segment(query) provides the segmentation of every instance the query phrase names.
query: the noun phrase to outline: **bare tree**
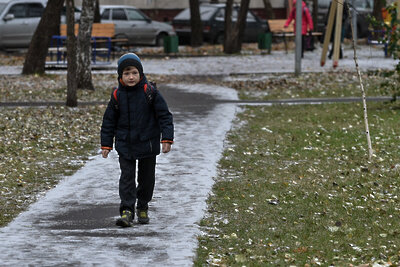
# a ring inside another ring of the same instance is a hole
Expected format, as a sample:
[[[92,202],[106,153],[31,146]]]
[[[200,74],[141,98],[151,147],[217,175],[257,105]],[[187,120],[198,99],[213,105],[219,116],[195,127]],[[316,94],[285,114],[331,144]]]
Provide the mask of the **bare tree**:
[[[224,53],[231,54],[240,52],[242,44],[243,36],[246,25],[246,21],[249,5],[250,0],[241,0],[241,2],[238,17],[236,22],[233,26],[232,22],[232,18],[233,0],[227,0],[226,4],[225,15],[225,25],[224,48]]]
[[[191,27],[191,46],[195,47],[200,46],[202,45],[203,41],[203,28],[200,14],[199,1],[200,0],[190,0],[190,11],[191,17],[190,15]]]
[[[77,87],[76,70],[77,64],[76,59],[76,46],[75,27],[74,8],[74,0],[66,0],[67,30],[67,64],[68,62],[67,71],[67,98],[66,105],[70,107],[77,107]]]
[[[315,29],[318,22],[318,0],[313,0],[312,3],[312,17],[314,28]]]
[[[82,5],[82,10],[80,20],[79,30],[77,44],[77,85],[79,89],[95,90],[92,82],[91,65],[92,48],[91,47],[91,36],[96,0],[83,0]]]
[[[30,44],[26,57],[23,68],[22,74],[35,74],[33,73],[43,74],[45,71],[45,65],[48,49],[52,36],[53,35],[58,34],[59,30],[61,11],[64,1],[65,0],[49,0],[40,21],[35,31]]]
[[[270,0],[263,0],[265,11],[266,13],[266,17],[267,21],[269,19],[275,19],[275,14],[274,14],[272,6]]]
[[[100,0],[95,0],[96,3],[95,4],[94,20],[94,23],[99,23],[101,22],[101,18],[99,6],[100,6],[99,1]]]
[[[355,68],[356,66],[357,75],[359,79],[360,87],[362,96],[363,108],[364,119],[366,138],[367,138],[368,152],[368,156],[369,160],[372,160],[374,153],[371,140],[369,128],[368,117],[367,107],[366,94],[364,87],[360,70],[358,63],[358,60],[356,51],[356,47],[354,39],[354,36],[352,36],[353,48],[354,54]],[[352,12],[349,12],[350,22],[351,28],[351,32],[354,33],[353,27],[355,27],[352,22]],[[347,7],[349,10],[349,5],[347,1]]]

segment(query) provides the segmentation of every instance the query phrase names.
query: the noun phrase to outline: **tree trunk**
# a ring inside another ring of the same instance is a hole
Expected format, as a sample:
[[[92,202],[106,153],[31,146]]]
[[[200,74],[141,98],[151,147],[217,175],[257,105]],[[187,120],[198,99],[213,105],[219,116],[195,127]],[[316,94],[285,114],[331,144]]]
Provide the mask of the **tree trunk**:
[[[358,61],[356,50],[356,46],[354,40],[354,38],[352,38],[353,46],[354,58],[356,70],[360,85],[361,93],[362,93],[363,111],[364,117],[365,131],[367,139],[368,151],[368,157],[371,162],[372,159],[374,154],[373,150],[372,145],[369,128],[368,117],[367,107],[366,94],[363,83]],[[352,20],[352,12],[349,12],[349,16],[351,22]],[[348,2],[347,4],[347,8],[349,9]],[[353,26],[351,23],[351,27],[353,28]],[[352,28],[352,32],[354,32]]]
[[[66,105],[70,107],[77,107],[77,87],[76,70],[77,64],[76,59],[76,40],[74,26],[75,22],[74,15],[74,0],[66,0],[67,34],[67,65],[68,63],[67,70],[67,98]]]
[[[275,19],[275,15],[271,4],[270,0],[263,0],[264,5],[266,14],[266,18],[267,20],[271,19]]]
[[[379,21],[383,21],[382,12],[382,7],[383,9],[386,5],[386,1],[384,0],[374,0],[373,12],[372,16],[376,18],[375,19]]]
[[[83,0],[82,5],[82,10],[80,20],[79,30],[77,44],[77,85],[79,89],[95,90],[92,82],[91,67],[91,55],[92,57],[91,48],[91,35],[94,16],[95,0]]]
[[[316,28],[318,21],[318,0],[313,0],[312,3],[313,3],[312,16],[313,23],[314,27],[314,30],[316,30]]]
[[[203,42],[203,27],[200,14],[199,5],[199,0],[190,0],[190,6],[191,20],[190,18],[191,26],[191,46],[196,47],[201,46]]]
[[[232,0],[228,0],[226,4],[225,21],[225,26],[231,27],[230,34],[226,31],[227,28],[225,28],[225,34],[224,52],[229,54],[240,53],[242,44],[244,31],[245,31],[247,14],[248,13],[249,5],[250,0],[241,0],[240,8],[237,20],[232,30],[232,21],[231,23],[232,15],[231,17],[232,11]],[[230,12],[227,10],[230,9]]]
[[[52,35],[58,34],[59,30],[61,12],[64,0],[49,0],[40,21],[35,31],[30,44],[26,57],[23,68],[22,74],[35,74],[33,73],[43,74],[45,71],[45,66],[46,58]]]
[[[225,30],[224,35],[224,53],[231,53],[229,52],[233,49],[231,47],[233,43],[234,38],[233,34],[232,15],[233,4],[233,0],[227,0],[225,10],[225,17],[224,26]]]
[[[99,0],[95,0],[95,4],[94,19],[94,23],[101,23],[101,16],[99,8]]]

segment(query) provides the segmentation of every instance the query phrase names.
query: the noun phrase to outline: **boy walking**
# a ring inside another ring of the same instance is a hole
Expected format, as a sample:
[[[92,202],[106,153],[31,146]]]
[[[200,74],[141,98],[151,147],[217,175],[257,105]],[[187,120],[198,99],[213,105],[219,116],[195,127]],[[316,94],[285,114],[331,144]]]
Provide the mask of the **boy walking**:
[[[132,226],[135,212],[135,204],[138,222],[142,224],[149,224],[148,209],[148,203],[152,199],[155,182],[155,173],[156,157],[160,152],[160,139],[162,144],[162,152],[166,154],[170,151],[174,136],[173,118],[163,97],[153,84],[148,82],[143,72],[141,61],[135,53],[129,53],[122,56],[118,61],[118,89],[114,90],[103,117],[103,121],[101,129],[101,139],[102,157],[107,158],[109,153],[113,148],[113,143],[115,137],[115,148],[119,155],[121,174],[119,182],[120,210],[121,217],[116,221],[117,225],[123,227]],[[136,162],[138,169],[137,186],[135,180],[136,176]]]

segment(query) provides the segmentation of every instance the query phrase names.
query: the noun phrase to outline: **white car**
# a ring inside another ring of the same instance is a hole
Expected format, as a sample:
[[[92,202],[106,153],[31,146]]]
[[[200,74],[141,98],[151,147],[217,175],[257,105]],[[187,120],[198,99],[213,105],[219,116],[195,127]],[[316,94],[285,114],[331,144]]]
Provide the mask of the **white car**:
[[[163,41],[165,36],[171,36],[176,34],[172,26],[169,24],[152,20],[139,10],[133,6],[115,5],[104,5],[100,7],[101,21],[103,23],[111,23],[115,24],[115,38],[127,38],[130,45],[150,45],[163,46]]]

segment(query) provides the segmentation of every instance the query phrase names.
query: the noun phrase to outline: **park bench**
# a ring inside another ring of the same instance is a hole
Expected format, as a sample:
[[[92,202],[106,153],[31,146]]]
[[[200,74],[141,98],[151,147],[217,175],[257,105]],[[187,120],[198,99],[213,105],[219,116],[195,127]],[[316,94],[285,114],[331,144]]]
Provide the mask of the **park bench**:
[[[115,38],[115,25],[111,23],[105,24],[98,23],[94,23],[92,26],[91,40],[92,46],[92,64],[98,64],[97,58],[102,57],[107,59],[109,63],[113,47],[117,44],[120,45],[128,45],[128,39],[122,38]],[[63,23],[60,27],[60,35],[55,35],[52,37],[51,46],[49,49],[50,56],[52,59],[53,53],[57,54],[56,55],[58,65],[61,62],[65,63],[66,55],[67,26]],[[77,35],[79,30],[79,25],[75,23],[75,35]]]
[[[294,32],[293,31],[293,25],[294,21],[291,22],[287,28],[284,27],[286,20],[287,19],[270,19],[272,20],[268,20],[269,29],[270,29],[273,38],[281,38],[283,39],[285,46],[285,50],[287,54],[287,39],[295,36]],[[319,32],[312,32],[311,35],[314,36],[320,36],[323,34]]]

